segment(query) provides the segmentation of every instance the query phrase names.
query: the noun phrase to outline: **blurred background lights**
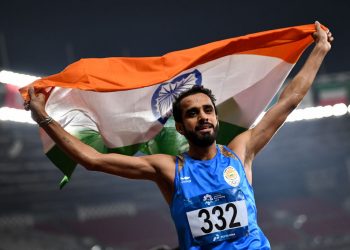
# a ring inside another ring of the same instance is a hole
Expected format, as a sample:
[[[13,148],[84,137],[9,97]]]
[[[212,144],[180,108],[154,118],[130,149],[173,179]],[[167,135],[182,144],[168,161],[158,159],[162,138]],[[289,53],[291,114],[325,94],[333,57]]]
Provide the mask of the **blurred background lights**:
[[[293,122],[305,120],[311,120],[325,118],[333,116],[336,117],[342,116],[350,113],[350,107],[343,103],[339,103],[332,106],[332,105],[309,107],[297,109],[292,112],[287,119],[287,122]],[[19,88],[29,84],[41,77],[30,75],[24,74],[3,70],[0,73],[0,82],[13,85]],[[7,121],[11,121],[24,123],[35,124],[30,116],[30,112],[26,112],[25,110],[13,109],[15,108],[2,107],[0,110],[0,120]],[[257,119],[254,124],[256,125],[262,118],[266,112],[263,112]]]
[[[15,85],[15,86],[19,87],[19,88],[29,84],[38,79],[41,77],[24,74],[17,73],[9,71],[3,70],[1,71],[0,72],[0,82],[7,84]]]
[[[35,123],[31,118],[30,112],[28,112],[24,110],[15,109],[13,108],[3,107],[1,108],[0,109],[0,120],[3,121],[9,121],[18,122],[22,123],[35,124]]]

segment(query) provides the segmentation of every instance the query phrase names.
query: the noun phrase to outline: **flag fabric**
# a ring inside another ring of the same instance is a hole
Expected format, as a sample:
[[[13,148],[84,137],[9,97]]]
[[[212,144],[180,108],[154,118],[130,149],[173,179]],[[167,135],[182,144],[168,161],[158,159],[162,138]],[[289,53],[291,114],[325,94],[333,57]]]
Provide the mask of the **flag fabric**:
[[[82,59],[70,65],[60,73],[37,80],[20,90],[24,99],[28,99],[27,87],[50,90],[46,105],[46,111],[70,133],[102,153],[113,152],[130,155],[162,153],[175,155],[186,150],[188,147],[185,139],[176,132],[172,115],[172,103],[179,94],[195,85],[201,85],[212,90],[217,99],[220,128],[218,143],[226,144],[236,135],[249,128],[275,95],[304,50],[313,42],[312,34],[315,30],[315,26],[311,24],[261,32],[215,42],[192,48],[169,53],[159,57],[129,58],[100,58]],[[76,164],[60,150],[44,131],[40,129],[45,153],[50,159],[65,175],[61,183],[61,187],[70,179]]]

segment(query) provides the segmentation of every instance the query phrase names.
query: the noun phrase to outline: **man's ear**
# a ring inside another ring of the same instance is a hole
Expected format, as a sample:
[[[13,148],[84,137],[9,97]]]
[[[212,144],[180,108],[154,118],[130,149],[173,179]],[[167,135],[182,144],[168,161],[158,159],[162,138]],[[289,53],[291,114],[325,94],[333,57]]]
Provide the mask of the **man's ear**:
[[[176,122],[175,121],[175,126],[177,131],[182,135],[184,135],[184,128],[182,123]]]

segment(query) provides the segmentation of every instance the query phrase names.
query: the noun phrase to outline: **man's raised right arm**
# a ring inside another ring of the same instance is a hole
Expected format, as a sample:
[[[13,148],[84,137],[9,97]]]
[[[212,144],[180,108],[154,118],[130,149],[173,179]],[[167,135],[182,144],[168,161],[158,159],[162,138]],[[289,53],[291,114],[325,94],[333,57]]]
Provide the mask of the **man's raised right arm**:
[[[66,154],[72,159],[89,170],[100,171],[132,179],[146,179],[156,181],[163,175],[164,167],[169,165],[170,162],[174,161],[172,156],[164,155],[154,155],[138,157],[128,156],[117,154],[101,154],[93,148],[85,144],[78,139],[67,132],[55,121],[52,121],[42,127],[45,131]],[[42,93],[35,94],[33,88],[29,88],[29,94],[31,99],[27,106],[27,110],[31,110],[33,119],[37,122],[44,121],[48,116],[45,110],[45,97]]]

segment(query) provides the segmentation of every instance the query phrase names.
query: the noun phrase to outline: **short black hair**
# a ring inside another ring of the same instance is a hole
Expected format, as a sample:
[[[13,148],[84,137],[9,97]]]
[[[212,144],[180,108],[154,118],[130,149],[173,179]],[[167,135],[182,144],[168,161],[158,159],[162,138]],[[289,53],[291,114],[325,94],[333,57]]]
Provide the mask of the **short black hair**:
[[[215,103],[216,99],[211,90],[202,86],[194,85],[194,86],[186,91],[182,92],[178,97],[177,96],[173,104],[173,112],[174,120],[177,122],[182,122],[182,111],[180,105],[181,101],[186,97],[199,93],[202,93],[206,95],[210,98],[215,110],[215,114],[217,114],[217,110],[216,105]]]

